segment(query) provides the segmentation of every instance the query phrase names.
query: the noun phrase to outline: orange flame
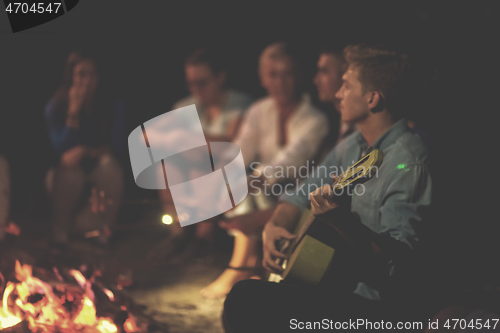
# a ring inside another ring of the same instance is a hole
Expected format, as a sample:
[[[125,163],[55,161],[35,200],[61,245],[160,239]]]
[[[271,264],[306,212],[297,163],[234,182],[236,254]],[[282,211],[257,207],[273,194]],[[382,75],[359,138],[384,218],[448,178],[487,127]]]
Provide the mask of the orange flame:
[[[4,293],[2,303],[2,308],[0,308],[0,327],[1,329],[10,327],[18,324],[21,320],[19,317],[12,314],[10,312],[7,305],[9,296],[15,288],[14,284],[13,284],[9,282],[6,287]]]
[[[110,318],[100,318],[96,316],[96,309],[93,301],[94,295],[91,288],[91,284],[79,271],[71,270],[70,274],[75,278],[82,288],[83,296],[68,294],[58,297],[54,294],[52,286],[32,276],[32,267],[28,265],[22,265],[16,260],[15,272],[18,283],[8,282],[4,291],[0,311],[0,330],[17,325],[23,320],[27,321],[32,332],[52,332],[51,327],[57,327],[64,330],[77,331],[85,327],[93,328],[101,333],[115,333],[119,330]],[[77,315],[71,313],[63,304],[68,301],[72,302],[77,300],[81,297]],[[106,289],[106,293],[110,299],[114,299],[112,292]],[[33,303],[28,299],[33,296],[40,300]]]

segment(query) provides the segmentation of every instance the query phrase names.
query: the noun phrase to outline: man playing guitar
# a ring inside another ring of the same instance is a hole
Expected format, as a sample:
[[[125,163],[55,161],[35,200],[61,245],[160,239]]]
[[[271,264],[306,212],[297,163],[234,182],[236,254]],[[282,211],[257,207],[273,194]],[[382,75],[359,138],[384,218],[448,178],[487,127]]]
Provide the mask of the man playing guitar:
[[[397,311],[401,314],[410,314],[408,304],[411,300],[402,295],[411,295],[412,285],[394,281],[400,267],[419,244],[419,228],[423,222],[423,210],[431,205],[432,184],[429,169],[429,154],[422,140],[407,127],[404,111],[408,109],[412,84],[409,62],[406,55],[380,45],[372,46],[361,44],[348,46],[344,51],[349,67],[343,78],[343,83],[336,96],[340,101],[341,121],[357,125],[358,130],[337,145],[321,164],[329,170],[344,170],[374,149],[380,149],[385,157],[376,176],[363,184],[350,201],[337,199],[331,188],[334,178],[324,173],[315,173],[303,183],[302,188],[291,194],[286,193],[263,230],[263,265],[272,272],[279,273],[284,270],[277,262],[287,257],[276,247],[284,240],[291,240],[296,236],[292,233],[304,209],[310,208],[317,219],[335,229],[346,247],[351,249],[352,257],[350,270],[358,272],[352,289],[329,291],[319,288],[296,287],[282,283],[254,280],[242,281],[235,285],[225,301],[223,318],[226,332],[282,332],[299,328],[296,323],[315,323],[327,325],[329,320],[335,321],[364,318],[380,320],[394,319]],[[394,294],[401,294],[396,303]],[[317,190],[307,194],[310,188]]]

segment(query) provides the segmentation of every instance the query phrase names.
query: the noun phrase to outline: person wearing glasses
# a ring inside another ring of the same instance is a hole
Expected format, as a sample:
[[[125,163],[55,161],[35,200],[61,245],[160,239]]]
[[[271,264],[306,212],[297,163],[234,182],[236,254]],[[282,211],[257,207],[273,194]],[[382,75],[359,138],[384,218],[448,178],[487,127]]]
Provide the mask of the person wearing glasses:
[[[224,66],[223,58],[214,50],[202,48],[198,48],[187,57],[184,64],[186,84],[190,95],[180,100],[173,105],[172,110],[195,104],[205,136],[207,142],[215,141],[232,142],[241,120],[247,108],[252,104],[253,100],[248,94],[226,87],[227,72]],[[183,228],[177,222],[170,225],[171,237],[164,241],[150,252],[150,257],[159,259],[167,257],[171,254],[179,252],[186,248],[187,244],[192,244],[191,248],[196,248],[213,245],[215,224],[208,221],[199,223],[194,226]],[[175,221],[177,217],[170,190],[159,190],[159,196],[164,213],[172,216]],[[188,176],[185,170],[170,166],[168,176],[174,179],[189,178],[195,178],[200,175],[192,174],[193,169]],[[191,233],[195,232],[195,241],[191,242]],[[163,177],[162,170],[159,170],[160,178]]]
[[[220,141],[231,142],[234,137],[243,114],[253,101],[251,97],[246,94],[227,87],[226,84],[227,73],[222,64],[223,60],[214,52],[211,50],[201,48],[196,50],[188,56],[185,62],[185,76],[186,82],[190,95],[182,99],[173,105],[173,109],[177,109],[189,105],[195,104],[200,117],[200,119],[207,141]]]

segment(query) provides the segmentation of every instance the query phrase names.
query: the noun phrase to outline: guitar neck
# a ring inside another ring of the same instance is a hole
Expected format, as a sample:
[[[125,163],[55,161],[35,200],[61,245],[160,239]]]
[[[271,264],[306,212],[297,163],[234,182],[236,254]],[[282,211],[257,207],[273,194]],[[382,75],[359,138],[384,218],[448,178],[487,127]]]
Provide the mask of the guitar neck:
[[[298,244],[300,243],[307,233],[307,232],[315,220],[315,216],[311,213],[310,215],[300,229],[297,234],[297,237],[295,238],[291,241],[285,240],[281,245],[280,252],[284,253],[293,251]],[[342,177],[338,177],[334,183],[331,186],[332,190],[336,186],[341,178]]]

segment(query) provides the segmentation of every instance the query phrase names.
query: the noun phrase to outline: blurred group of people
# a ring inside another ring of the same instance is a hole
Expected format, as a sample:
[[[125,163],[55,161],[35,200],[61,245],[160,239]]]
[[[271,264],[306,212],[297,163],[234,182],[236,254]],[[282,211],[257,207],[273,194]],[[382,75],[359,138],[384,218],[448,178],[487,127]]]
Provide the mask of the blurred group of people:
[[[187,85],[191,95],[175,104],[173,110],[194,103],[198,110],[207,141],[231,141],[237,144],[241,149],[249,180],[257,180],[260,187],[289,183],[301,180],[297,174],[266,177],[262,175],[276,175],[279,169],[308,167],[320,160],[335,143],[350,134],[355,129],[352,124],[343,123],[337,128],[331,128],[330,116],[313,104],[312,99],[304,90],[304,71],[297,48],[283,42],[277,42],[266,47],[259,56],[258,73],[261,85],[268,95],[253,102],[247,94],[225,87],[226,73],[221,67],[220,60],[212,50],[199,49],[189,56],[184,64]],[[238,206],[222,215],[187,228],[182,228],[176,224],[172,226],[172,238],[165,241],[165,247],[160,247],[162,255],[171,255],[179,251],[181,246],[175,248],[174,243],[185,244],[182,239],[188,237],[189,230],[193,231],[195,242],[198,246],[213,242],[214,228],[218,225],[230,231],[235,238],[233,255],[227,268],[214,282],[201,291],[205,297],[221,297],[227,294],[236,282],[253,276],[258,277],[262,272],[259,254],[260,234],[264,223],[277,202],[277,196],[263,191],[256,193],[251,193]],[[346,69],[342,47],[323,49],[318,60],[318,70],[314,80],[319,92],[319,100],[338,108],[338,100],[335,95],[342,83],[342,76]],[[165,212],[173,212],[173,203],[168,189],[160,192]]]
[[[304,89],[304,65],[300,59],[298,50],[285,42],[276,42],[266,47],[261,53],[257,70],[261,84],[267,95],[257,100],[226,85],[227,73],[223,60],[211,49],[198,49],[187,57],[184,64],[186,84],[190,94],[173,105],[172,110],[195,103],[207,141],[235,142],[241,149],[249,177],[260,178],[262,187],[301,181],[300,176],[290,174],[283,177],[263,177],[263,170],[274,176],[279,168],[311,166],[315,161],[320,162],[335,145],[355,131],[356,127],[352,122],[331,122],[340,116],[328,114],[313,103],[312,98]],[[66,248],[72,232],[84,233],[93,230],[99,243],[106,244],[120,208],[124,190],[124,173],[122,163],[126,159],[127,135],[125,121],[125,105],[123,101],[107,93],[100,81],[98,65],[94,58],[75,52],[68,57],[61,86],[47,104],[44,115],[56,161],[46,175],[46,188],[52,203],[52,241],[55,246]],[[251,194],[238,207],[208,221],[183,228],[177,223],[172,224],[170,237],[164,242],[170,246],[160,248],[163,256],[174,255],[180,251],[188,238],[199,244],[213,244],[214,230],[220,226],[230,231],[235,237],[233,254],[227,269],[211,284],[201,291],[205,297],[225,296],[238,281],[262,274],[260,247],[262,229],[277,204],[277,195]],[[317,62],[317,72],[313,79],[320,102],[331,104],[332,109],[339,110],[339,99],[337,93],[342,85],[342,77],[348,67],[342,46],[321,49]],[[7,220],[9,200],[9,177],[7,161],[0,156],[0,238]],[[163,210],[177,221],[172,197],[168,189],[158,191]],[[252,168],[256,161],[259,167]]]

